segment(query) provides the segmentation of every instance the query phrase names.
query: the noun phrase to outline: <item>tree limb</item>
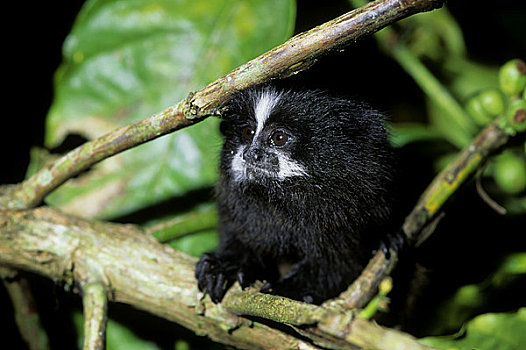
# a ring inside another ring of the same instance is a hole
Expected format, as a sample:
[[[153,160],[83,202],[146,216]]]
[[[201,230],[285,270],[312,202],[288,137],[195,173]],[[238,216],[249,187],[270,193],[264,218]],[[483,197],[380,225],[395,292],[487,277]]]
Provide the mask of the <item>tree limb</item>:
[[[275,348],[313,348],[306,343],[267,326],[234,316],[219,305],[200,303],[193,272],[196,259],[159,243],[154,239],[143,234],[138,226],[89,221],[64,214],[57,209],[42,207],[26,211],[0,211],[0,265],[38,273],[60,283],[72,286],[85,285],[95,277],[106,287],[111,300],[129,304],[135,307],[177,323],[201,335],[206,335],[216,341],[241,348],[252,349]]]
[[[146,235],[137,226],[90,221],[71,216],[49,207],[43,207],[25,211],[0,211],[0,264],[41,274],[60,283],[83,287],[86,322],[95,322],[88,327],[87,335],[99,332],[105,321],[105,298],[107,293],[112,301],[125,303],[177,323],[201,335],[206,335],[216,341],[240,348],[251,349],[277,348],[284,349],[311,349],[318,348],[307,342],[240,315],[258,316],[293,326],[305,336],[326,347],[337,348],[350,348],[356,345],[378,349],[391,349],[393,342],[402,342],[410,348],[423,349],[411,336],[392,330],[388,330],[338,309],[328,309],[280,297],[232,288],[227,294],[222,304],[213,304],[208,297],[201,301],[202,294],[197,291],[194,273],[196,259],[159,243]],[[87,340],[99,345],[100,337],[91,337]],[[97,275],[100,282],[89,282]],[[92,317],[91,309],[96,311],[97,317]],[[96,349],[96,345],[84,348]]]
[[[355,41],[361,37],[372,33],[400,19],[422,11],[428,11],[442,6],[445,0],[379,0],[357,9],[304,33],[297,35],[281,45],[237,68],[230,73],[216,80],[200,91],[191,94],[184,100],[150,117],[116,130],[97,139],[85,143],[38,172],[20,184],[0,188],[0,209],[21,209],[35,207],[51,192],[70,178],[100,161],[118,153],[200,121],[209,116],[218,114],[218,108],[235,91],[273,79],[286,77],[309,68],[321,55]]]

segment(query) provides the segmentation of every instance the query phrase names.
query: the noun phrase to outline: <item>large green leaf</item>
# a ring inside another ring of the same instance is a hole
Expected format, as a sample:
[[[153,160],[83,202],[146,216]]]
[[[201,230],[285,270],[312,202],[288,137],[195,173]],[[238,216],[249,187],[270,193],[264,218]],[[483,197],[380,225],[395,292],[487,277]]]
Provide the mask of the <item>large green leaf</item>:
[[[188,94],[285,40],[292,34],[296,4],[291,0],[90,0],[83,7],[64,46],[64,61],[57,72],[55,80],[55,97],[47,119],[46,146],[54,147],[60,144],[68,134],[76,134],[91,139],[134,121],[148,116],[178,102]],[[216,180],[217,154],[221,142],[217,129],[217,120],[208,120],[195,126],[148,143],[102,162],[88,172],[64,185],[46,199],[48,203],[73,213],[89,217],[110,218],[120,216],[189,191],[211,185]]]
[[[433,318],[427,322],[427,326],[432,334],[444,334],[449,333],[453,330],[459,329],[465,324],[474,323],[470,321],[475,315],[492,310],[491,306],[494,300],[501,299],[503,295],[512,295],[513,291],[519,286],[523,284],[526,277],[526,253],[522,252],[516,252],[508,255],[502,260],[497,268],[485,279],[481,282],[477,284],[470,284],[460,287],[452,296],[445,300],[437,306],[433,314]],[[526,308],[519,318],[517,314],[517,320],[525,321]],[[457,341],[457,335],[449,337],[446,337],[447,341]],[[511,337],[510,342],[514,342],[516,337]]]
[[[435,347],[439,349],[447,349],[468,350],[475,349],[508,350],[516,350],[523,349],[526,342],[526,308],[521,308],[515,313],[497,313],[480,315],[469,322],[463,331],[457,335],[448,337],[429,337],[421,340],[424,344]]]

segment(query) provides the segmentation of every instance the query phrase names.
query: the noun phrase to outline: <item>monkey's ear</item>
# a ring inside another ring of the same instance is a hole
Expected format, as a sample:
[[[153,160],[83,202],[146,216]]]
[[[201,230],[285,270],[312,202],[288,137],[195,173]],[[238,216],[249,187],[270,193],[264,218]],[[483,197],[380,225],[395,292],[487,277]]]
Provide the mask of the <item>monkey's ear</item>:
[[[223,120],[222,120],[219,125],[219,129],[222,135],[226,136],[231,134],[232,132],[232,125],[231,121]]]

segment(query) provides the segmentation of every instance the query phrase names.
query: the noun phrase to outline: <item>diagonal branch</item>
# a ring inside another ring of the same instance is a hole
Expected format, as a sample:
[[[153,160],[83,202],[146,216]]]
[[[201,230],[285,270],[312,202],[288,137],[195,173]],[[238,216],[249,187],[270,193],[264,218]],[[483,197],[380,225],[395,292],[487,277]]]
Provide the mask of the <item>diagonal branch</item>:
[[[9,209],[19,209],[35,207],[51,192],[70,178],[100,161],[118,153],[197,122],[211,115],[217,115],[219,106],[235,91],[273,79],[286,77],[307,69],[315,62],[317,58],[331,50],[343,47],[398,20],[416,13],[431,10],[442,6],[445,0],[378,0],[292,38],[283,44],[239,67],[194,94],[190,94],[186,99],[152,116],[114,131],[99,138],[86,143],[62,157],[49,166],[39,171],[21,184],[0,188],[0,208]]]
[[[480,169],[490,155],[502,148],[515,134],[514,130],[507,131],[505,125],[503,117],[497,119],[482,130],[476,138],[459,153],[453,161],[436,176],[420,198],[412,211],[406,218],[402,229],[411,247],[421,240],[420,234],[425,229],[427,225],[432,224],[434,219],[447,201],[460,187]],[[328,301],[326,305],[331,306],[338,305],[344,308],[361,308],[371,299],[382,279],[389,274],[396,264],[397,260],[397,252],[391,251],[391,259],[386,259],[383,252],[379,251],[371,261],[358,279],[344,292],[337,299]]]

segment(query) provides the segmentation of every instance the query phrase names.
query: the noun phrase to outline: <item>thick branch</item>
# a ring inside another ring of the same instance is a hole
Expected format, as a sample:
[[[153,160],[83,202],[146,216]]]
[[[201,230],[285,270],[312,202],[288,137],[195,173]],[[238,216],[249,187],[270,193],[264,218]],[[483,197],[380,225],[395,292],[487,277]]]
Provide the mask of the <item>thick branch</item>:
[[[338,309],[328,309],[283,298],[234,288],[229,291],[221,305],[212,304],[207,298],[201,303],[194,276],[195,259],[159,243],[134,226],[89,221],[66,215],[55,209],[44,207],[26,211],[0,211],[0,265],[36,272],[58,282],[81,285],[85,296],[86,322],[95,321],[87,325],[89,335],[99,332],[104,323],[104,302],[106,293],[116,301],[126,303],[184,326],[201,335],[206,335],[218,342],[248,349],[278,348],[283,349],[318,348],[306,342],[264,325],[234,314],[257,316],[295,326],[304,335],[325,346],[350,348],[353,343],[369,348],[384,349],[392,348],[392,343],[378,343],[378,339],[390,339],[394,342],[402,342],[416,348],[422,348],[411,336],[382,328]],[[100,337],[91,337],[95,349],[100,343]],[[90,283],[95,277],[100,283]]]
[[[342,47],[391,23],[415,13],[430,10],[442,6],[444,0],[384,0],[373,2],[302,34],[296,36],[280,46],[239,67],[194,94],[190,94],[187,99],[153,116],[114,131],[95,140],[88,142],[67,154],[48,167],[38,172],[21,184],[0,189],[0,208],[9,209],[21,209],[35,207],[51,192],[67,180],[98,162],[120,152],[197,122],[208,116],[217,114],[217,108],[234,92],[240,89],[274,79],[291,75],[309,68],[317,58],[330,50]]]
[[[177,323],[201,335],[206,335],[216,341],[240,348],[251,349],[276,348],[293,349],[298,348],[313,349],[311,345],[274,329],[233,315],[217,305],[200,303],[194,275],[195,259],[160,243],[145,235],[137,226],[88,221],[66,215],[55,209],[43,207],[27,211],[0,211],[0,265],[35,272],[58,282],[83,286],[95,278],[105,285],[112,300],[122,302]]]

